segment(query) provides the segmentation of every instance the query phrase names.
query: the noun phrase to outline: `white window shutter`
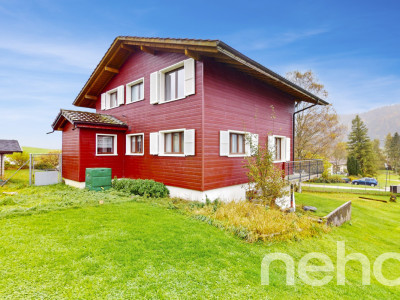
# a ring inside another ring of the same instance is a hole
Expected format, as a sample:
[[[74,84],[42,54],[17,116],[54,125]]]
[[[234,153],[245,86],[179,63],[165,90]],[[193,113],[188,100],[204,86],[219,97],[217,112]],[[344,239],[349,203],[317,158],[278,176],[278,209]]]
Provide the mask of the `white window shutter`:
[[[154,133],[150,133],[150,140],[149,138],[150,146],[150,154],[153,155],[158,155],[159,153],[159,146],[158,148],[159,140],[159,133],[157,132],[152,132]]]
[[[105,109],[110,109],[111,105],[110,100],[110,95],[109,93],[105,93]]]
[[[131,148],[131,136],[126,136],[126,154],[130,153],[131,151],[130,146]]]
[[[185,96],[195,94],[195,60],[191,58],[184,61],[184,66],[185,82],[184,86]]]
[[[229,131],[220,131],[220,156],[228,156],[229,154]]]
[[[126,102],[127,104],[132,102],[132,96],[131,98],[132,94],[131,91],[132,87],[127,85],[126,88]]]
[[[251,144],[252,134],[250,132],[246,132],[245,135],[245,152],[246,156],[250,156],[251,154]]]
[[[159,133],[158,136],[158,154],[161,155],[165,154],[165,134],[163,133]]]
[[[150,104],[157,104],[159,101],[159,74],[158,72],[154,72],[150,74]]]
[[[272,136],[268,136],[268,150],[271,152],[273,160],[275,160],[275,137],[271,135]]]
[[[285,159],[286,161],[290,161],[291,159],[290,155],[291,151],[290,138],[286,138],[285,149],[286,154]]]
[[[184,153],[186,156],[191,155],[195,155],[195,130],[193,129],[189,129],[191,130],[185,130],[184,135]]]
[[[259,139],[259,135],[257,134],[252,134],[251,137],[251,141],[252,145],[251,154],[252,155],[256,154],[256,150],[258,147]]]
[[[101,110],[105,110],[106,108],[106,95],[107,94],[103,93],[101,95]]]
[[[117,96],[118,106],[119,106],[124,104],[124,97],[125,99],[124,90],[124,85],[122,85],[117,88]]]

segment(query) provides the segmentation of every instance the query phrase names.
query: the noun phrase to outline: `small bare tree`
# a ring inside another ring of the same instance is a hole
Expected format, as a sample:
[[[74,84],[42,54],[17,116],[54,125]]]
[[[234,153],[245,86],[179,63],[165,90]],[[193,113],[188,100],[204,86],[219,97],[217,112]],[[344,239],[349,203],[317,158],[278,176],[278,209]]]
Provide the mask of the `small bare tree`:
[[[274,155],[271,149],[268,148],[268,144],[266,143],[262,145],[254,145],[251,137],[247,136],[246,139],[250,146],[252,155],[245,158],[245,164],[244,166],[247,170],[248,184],[248,188],[251,193],[251,196],[265,205],[268,205],[272,208],[276,208],[276,199],[284,196],[288,193],[285,187],[287,186],[284,179],[284,171],[279,168],[274,163],[273,159]]]

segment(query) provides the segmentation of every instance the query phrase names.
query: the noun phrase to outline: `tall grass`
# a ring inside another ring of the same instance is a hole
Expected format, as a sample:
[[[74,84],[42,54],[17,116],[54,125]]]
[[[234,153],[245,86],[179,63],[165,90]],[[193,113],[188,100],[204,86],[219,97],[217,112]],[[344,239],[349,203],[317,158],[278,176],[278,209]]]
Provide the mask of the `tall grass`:
[[[229,203],[221,203],[217,208],[213,205],[208,205],[195,211],[195,214],[209,217],[210,219],[220,221],[229,230],[235,233],[250,242],[255,242],[259,240],[266,241],[298,240],[314,236],[323,232],[327,232],[330,228],[316,222],[314,217],[309,213],[287,213],[274,209],[267,209],[263,206],[247,202],[231,202]]]

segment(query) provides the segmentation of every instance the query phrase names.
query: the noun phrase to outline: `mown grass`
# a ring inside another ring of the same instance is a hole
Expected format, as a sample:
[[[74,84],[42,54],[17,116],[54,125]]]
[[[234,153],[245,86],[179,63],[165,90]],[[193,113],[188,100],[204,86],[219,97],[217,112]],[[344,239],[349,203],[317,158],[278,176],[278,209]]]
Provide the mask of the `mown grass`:
[[[336,265],[336,241],[346,241],[346,254],[360,252],[366,255],[372,264],[376,257],[385,252],[400,252],[398,241],[400,230],[400,204],[393,203],[368,202],[350,194],[305,193],[296,195],[297,205],[312,205],[318,208],[316,215],[322,216],[350,199],[353,205],[352,221],[339,228],[332,228],[331,233],[295,242],[255,243],[249,244],[229,232],[200,221],[184,213],[170,200],[168,205],[163,201],[138,197],[132,198],[115,195],[102,205],[95,201],[113,192],[92,193],[58,186],[51,187],[25,187],[20,189],[14,200],[24,199],[34,205],[35,200],[29,200],[28,194],[34,199],[54,204],[56,197],[52,201],[44,200],[58,191],[66,194],[62,198],[72,201],[82,192],[87,201],[77,201],[73,209],[61,209],[56,205],[46,212],[0,218],[0,298],[17,299],[58,299],[63,298],[86,299],[116,299],[157,298],[180,299],[217,298],[224,299],[241,298],[270,299],[398,299],[400,288],[383,286],[372,277],[370,286],[361,285],[361,268],[358,262],[350,262],[346,267],[346,286],[335,285],[336,275],[332,272],[333,280],[325,286],[313,287],[305,284],[296,276],[295,286],[285,286],[285,266],[279,262],[272,263],[270,272],[271,284],[267,286],[260,286],[260,272],[262,259],[267,253],[282,252],[292,256],[296,265],[303,256],[311,252],[320,252],[329,256]],[[400,262],[391,259],[384,264],[384,275],[391,280],[400,276]],[[13,190],[12,184],[8,186],[8,191]],[[7,203],[0,208],[6,209]]]

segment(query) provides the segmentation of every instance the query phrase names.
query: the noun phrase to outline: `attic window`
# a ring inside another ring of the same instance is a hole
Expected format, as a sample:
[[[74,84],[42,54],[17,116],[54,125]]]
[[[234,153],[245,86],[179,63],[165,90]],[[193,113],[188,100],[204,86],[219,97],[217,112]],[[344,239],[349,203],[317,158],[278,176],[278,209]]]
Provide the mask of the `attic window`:
[[[122,85],[118,87],[105,92],[105,93],[101,94],[101,109],[104,110],[111,109],[119,106],[123,104],[124,104],[124,85]]]
[[[164,80],[165,78],[165,101],[168,101],[183,98],[184,96],[184,68],[182,67],[175,70],[165,73]]]
[[[127,84],[126,87],[126,104],[131,103],[143,100],[144,98],[144,78],[140,78],[140,79],[134,81]]]
[[[113,108],[117,106],[117,93],[116,91],[111,93],[110,92],[109,98],[110,96],[110,108]]]
[[[195,94],[195,67],[196,63],[194,59],[192,58],[182,61],[163,69],[150,74],[150,104],[157,104],[166,103],[172,101],[186,98],[188,96]]]

